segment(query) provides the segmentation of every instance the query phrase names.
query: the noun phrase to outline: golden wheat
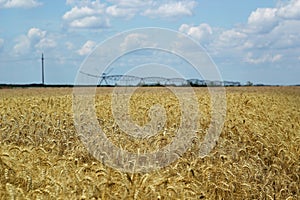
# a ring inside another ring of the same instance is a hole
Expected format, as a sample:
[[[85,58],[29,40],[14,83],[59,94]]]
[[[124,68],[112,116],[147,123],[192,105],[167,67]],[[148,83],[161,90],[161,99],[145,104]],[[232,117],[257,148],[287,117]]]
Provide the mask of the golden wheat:
[[[72,108],[72,89],[61,88],[51,89],[0,89],[0,199],[300,199],[300,87],[241,87],[239,88],[226,88],[227,96],[227,116],[221,135],[216,146],[209,155],[202,158],[198,157],[199,145],[207,132],[211,117],[210,105],[211,101],[207,88],[195,88],[199,104],[199,129],[195,130],[196,135],[192,140],[191,148],[181,157],[170,165],[158,170],[146,173],[127,173],[110,168],[90,155],[81,140],[92,139],[84,135],[77,134],[74,124]],[[138,88],[130,100],[129,114],[133,121],[140,126],[146,125],[150,120],[151,106],[159,104],[166,110],[166,122],[156,135],[137,139],[130,136],[119,127],[115,120],[111,109],[112,95],[112,88],[99,88],[95,98],[96,113],[99,124],[109,139],[117,146],[127,151],[144,153],[153,152],[169,144],[176,135],[176,131],[179,127],[181,114],[180,103],[174,94],[170,90],[163,88]],[[184,88],[180,89],[181,93],[185,92]],[[83,125],[88,119],[83,119]],[[103,154],[103,159],[107,156]]]

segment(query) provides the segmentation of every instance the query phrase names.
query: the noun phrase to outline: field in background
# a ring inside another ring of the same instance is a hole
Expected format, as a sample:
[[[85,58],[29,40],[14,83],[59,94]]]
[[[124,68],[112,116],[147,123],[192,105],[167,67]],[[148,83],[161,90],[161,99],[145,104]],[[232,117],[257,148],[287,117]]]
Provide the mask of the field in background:
[[[195,88],[199,103],[199,108],[201,115],[199,122],[200,127],[190,149],[179,160],[164,168],[153,172],[132,174],[120,172],[104,165],[89,154],[77,136],[74,125],[72,109],[72,88],[0,89],[0,199],[185,199],[300,199],[300,87],[235,87],[226,88],[227,96],[227,115],[223,130],[216,146],[210,154],[203,158],[198,158],[196,154],[200,143],[210,123],[210,98],[206,88]],[[118,146],[130,151],[154,151],[170,143],[175,134],[178,127],[180,116],[180,109],[177,99],[169,90],[162,88],[139,88],[131,99],[130,112],[132,119],[140,125],[144,125],[149,119],[147,113],[152,104],[161,103],[166,109],[167,119],[164,129],[150,140],[142,140],[132,139],[122,132],[114,122],[111,110],[111,92],[114,88],[97,88],[96,107],[99,123],[111,140]]]

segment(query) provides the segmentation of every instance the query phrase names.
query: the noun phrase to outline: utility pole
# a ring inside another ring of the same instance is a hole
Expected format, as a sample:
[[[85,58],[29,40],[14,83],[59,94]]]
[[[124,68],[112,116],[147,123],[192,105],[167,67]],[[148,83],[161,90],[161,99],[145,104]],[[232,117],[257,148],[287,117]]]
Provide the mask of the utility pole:
[[[42,52],[42,59],[41,57],[42,65],[42,85],[44,85],[44,56]]]

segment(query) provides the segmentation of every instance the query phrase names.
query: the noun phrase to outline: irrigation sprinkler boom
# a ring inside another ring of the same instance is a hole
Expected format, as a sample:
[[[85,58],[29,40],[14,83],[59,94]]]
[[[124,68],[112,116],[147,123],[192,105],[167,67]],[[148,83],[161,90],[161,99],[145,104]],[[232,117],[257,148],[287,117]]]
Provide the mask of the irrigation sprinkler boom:
[[[100,84],[104,81],[107,86],[108,84],[107,80],[106,80],[108,75],[113,69],[114,68],[110,68],[107,72],[103,72],[101,78],[99,85],[102,85]]]

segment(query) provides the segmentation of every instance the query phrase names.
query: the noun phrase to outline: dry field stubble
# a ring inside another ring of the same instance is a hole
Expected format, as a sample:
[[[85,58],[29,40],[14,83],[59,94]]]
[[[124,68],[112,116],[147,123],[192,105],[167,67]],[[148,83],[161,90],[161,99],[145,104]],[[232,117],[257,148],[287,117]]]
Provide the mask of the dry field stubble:
[[[199,122],[200,127],[190,149],[179,160],[164,168],[153,172],[132,174],[118,171],[110,168],[90,156],[75,132],[72,110],[72,89],[0,89],[0,199],[300,199],[300,87],[245,87],[243,88],[226,88],[227,96],[227,116],[223,130],[216,146],[210,154],[203,158],[197,158],[198,147],[210,122],[210,99],[206,88],[196,88],[201,114]],[[164,128],[156,136],[146,140],[133,139],[120,130],[115,123],[110,109],[111,89],[100,88],[96,100],[96,106],[99,123],[108,136],[116,145],[129,151],[138,151],[143,152],[154,151],[171,142],[179,125],[180,108],[176,97],[166,89],[158,88],[140,88],[131,99],[130,110],[132,119],[140,125],[144,125],[149,119],[147,112],[153,104],[160,103],[166,108],[167,120]]]

